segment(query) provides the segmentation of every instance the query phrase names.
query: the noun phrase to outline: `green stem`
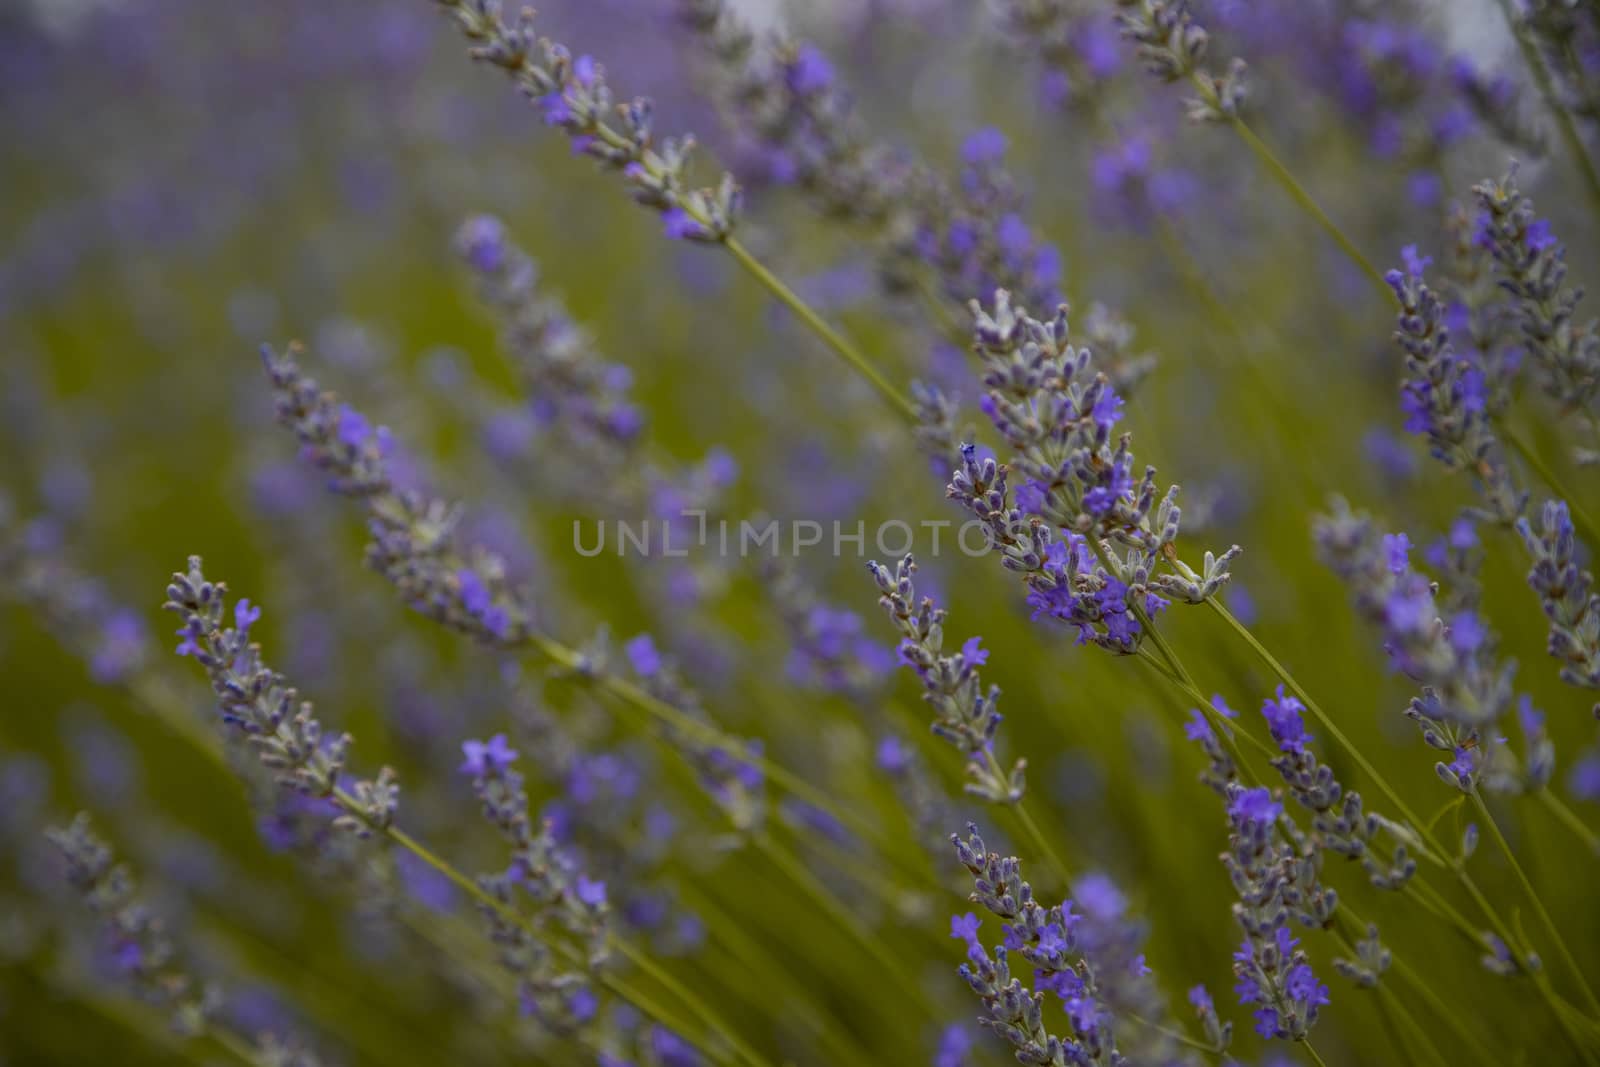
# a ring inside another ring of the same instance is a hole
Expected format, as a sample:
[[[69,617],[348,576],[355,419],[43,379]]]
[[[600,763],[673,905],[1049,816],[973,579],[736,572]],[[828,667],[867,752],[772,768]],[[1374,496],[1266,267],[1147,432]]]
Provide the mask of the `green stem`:
[[[843,929],[901,988],[910,998],[932,1007],[926,991],[905,969],[903,964],[872,931],[796,858],[764,833],[753,837],[757,847],[822,911]]]
[[[918,422],[917,411],[910,401],[884,377],[849,340],[824,320],[786,284],[756,258],[736,239],[730,236],[722,243],[742,267],[797,316],[832,350],[871,385],[896,413],[914,425]]]
[[[1124,1013],[1129,1020],[1151,1031],[1165,1036],[1185,1046],[1208,1054],[1214,1057],[1217,1055],[1217,1049],[1182,1032],[1147,1019],[1136,1013],[1129,1011]]]
[[[1554,493],[1567,502],[1573,517],[1586,542],[1592,546],[1600,546],[1600,529],[1583,509],[1580,498],[1565,488],[1559,478],[1527,440],[1518,432],[1501,420],[1499,424],[1502,433],[1518,453]]]
[[[1481,816],[1486,823],[1497,845],[1506,858],[1541,922],[1567,967],[1571,970],[1592,1013],[1600,1017],[1600,1003],[1543,902],[1503,833],[1498,822],[1479,791],[1474,789],[1471,796]]]
[[[1380,272],[1343,232],[1299,182],[1288,168],[1255,133],[1242,118],[1235,116],[1230,119],[1230,125],[1258,160],[1299,206],[1317,222],[1325,232],[1374,285],[1386,300],[1392,301],[1396,298]]]
[[[1026,834],[1061,879],[1064,886],[1069,886],[1073,880],[1070,869],[1052,846],[1026,808],[1023,800],[1019,798],[1008,806],[1012,809]],[[998,781],[1005,781],[1008,777],[992,750],[986,749],[985,754],[991,772]]]
[[[624,941],[614,939],[611,943],[620,954],[689,1008],[690,1012],[711,1030],[728,1042],[738,1056],[748,1064],[759,1065],[767,1061],[742,1041],[700,997],[652,959]]]
[[[1546,787],[1539,789],[1535,794],[1539,800],[1559,822],[1577,836],[1592,853],[1600,853],[1600,836],[1592,830],[1558,797]]]
[[[1300,1043],[1309,1056],[1318,1067],[1327,1067],[1326,1062],[1311,1044],[1308,1038],[1302,1039]]]

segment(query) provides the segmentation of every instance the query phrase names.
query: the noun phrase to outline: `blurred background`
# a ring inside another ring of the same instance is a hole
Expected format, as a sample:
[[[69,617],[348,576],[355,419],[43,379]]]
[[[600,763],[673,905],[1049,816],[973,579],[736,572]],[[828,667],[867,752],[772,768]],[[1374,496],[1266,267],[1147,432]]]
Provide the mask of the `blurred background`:
[[[307,862],[273,832],[272,808],[201,751],[214,704],[199,672],[172,655],[163,585],[190,553],[265,611],[253,633],[331,727],[350,732],[362,774],[392,764],[403,784],[399,823],[475,871],[505,859],[458,767],[461,741],[505,731],[525,756],[532,806],[610,877],[624,930],[789,1063],[845,1062],[815,1035],[836,1030],[877,1063],[937,1062],[965,1026],[972,1044],[939,1065],[1007,1063],[1004,1044],[979,1031],[948,924],[972,887],[944,841],[975,817],[995,847],[1016,849],[1045,900],[1071,893],[993,810],[961,795],[961,758],[933,737],[860,554],[819,550],[789,560],[585,558],[572,549],[573,522],[646,517],[669,490],[706,492],[720,514],[867,523],[958,519],[937,471],[863,384],[719,250],[669,240],[495,72],[473,65],[450,22],[426,0],[292,0],[240,6],[188,0],[33,0],[0,12],[0,478],[9,541],[60,566],[44,584],[79,610],[52,614],[14,580],[0,604],[0,1058],[18,1064],[211,1062],[216,1050],[178,1040],[116,985],[102,945],[40,830],[88,810],[242,1031],[293,1029],[331,1063],[590,1063],[595,1056],[519,1017],[502,984],[415,937],[396,909],[441,916],[443,939],[487,948],[462,894],[408,858],[370,878]],[[873,139],[959,184],[967,138],[997,127],[1027,225],[1060,252],[1060,290],[1080,331],[1097,303],[1117,310],[1154,368],[1128,400],[1139,456],[1184,487],[1186,546],[1244,546],[1227,599],[1408,798],[1452,840],[1465,823],[1402,711],[1413,692],[1313,551],[1311,519],[1337,493],[1425,546],[1474,498],[1402,431],[1392,309],[1224,128],[1192,124],[1102,18],[1101,74],[1118,121],[1091,121],[1064,82],[984,4],[931,0],[812,4],[760,0],[748,13],[826,53]],[[951,638],[983,637],[986,680],[1002,687],[1003,750],[1027,758],[1031,813],[1076,871],[1108,874],[1172,1011],[1189,1020],[1183,991],[1205,982],[1236,1029],[1241,1062],[1299,1062],[1295,1049],[1261,1043],[1233,999],[1225,821],[1180,726],[1186,707],[1152,674],[1029,618],[1017,586],[992,558],[925,558],[921,580],[949,609]],[[1521,180],[1567,245],[1574,280],[1593,277],[1595,216],[1553,134],[1514,144],[1464,111],[1452,64],[1466,61],[1522,87],[1528,126],[1548,125],[1494,5],[1212,0],[1195,6],[1222,54],[1251,61],[1250,120],[1380,269],[1413,242],[1443,261],[1449,205],[1518,158]],[[534,591],[541,624],[573,646],[651,633],[719,722],[904,844],[892,860],[816,809],[772,792],[771,829],[926,991],[926,1004],[906,1003],[844,926],[671,771],[672,755],[602,697],[531,658],[496,654],[409,612],[362,560],[363,527],[276,427],[257,348],[302,340],[306,370],[395,434],[406,478],[464,506],[463,527]],[[601,60],[619,97],[653,96],[658,130],[696,134],[704,175],[729,167],[746,187],[745,245],[862,345],[894,384],[936,380],[965,399],[961,423],[981,423],[956,302],[936,313],[886,282],[878,237],[822,212],[718,106],[717,75],[667,0],[545,0],[539,30]],[[645,424],[646,494],[609,499],[527,392],[455,242],[464,220],[494,214],[606,360],[626,368]],[[1437,1039],[1453,1055],[1482,1033],[1564,1063],[1529,983],[1495,980],[1447,926],[1415,920],[1353,876],[1332,881],[1462,1016]],[[1591,826],[1598,820],[1592,699],[1558,681],[1512,534],[1486,533],[1485,602],[1558,751],[1557,790]],[[1537,809],[1507,804],[1506,826],[1580,961],[1596,960],[1595,859]],[[1274,684],[1210,611],[1174,611],[1165,627],[1205,689],[1252,713]],[[1339,981],[1309,938],[1335,994],[1316,1035],[1329,1063],[1406,1063],[1376,997]],[[1533,403],[1516,420],[1580,496],[1597,476],[1568,462],[1555,422]],[[917,797],[883,765],[891,737],[926,765]],[[1473,861],[1495,899],[1514,899],[1513,873],[1487,848]],[[681,1063],[661,1040],[637,1040],[625,1062]],[[1325,758],[1349,782],[1360,776],[1332,749]]]

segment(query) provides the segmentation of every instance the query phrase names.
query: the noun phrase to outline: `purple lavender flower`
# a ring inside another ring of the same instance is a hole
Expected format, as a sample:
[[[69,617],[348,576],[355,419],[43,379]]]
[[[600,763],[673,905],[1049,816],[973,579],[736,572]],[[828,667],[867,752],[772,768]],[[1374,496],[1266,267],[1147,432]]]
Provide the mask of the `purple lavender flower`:
[[[880,602],[904,637],[898,649],[903,662],[917,674],[923,685],[923,700],[936,712],[932,731],[968,756],[966,793],[993,803],[1018,803],[1025,791],[1025,760],[1018,759],[1008,774],[992,756],[993,742],[1002,717],[996,709],[999,687],[984,689],[977,668],[989,660],[978,637],[968,639],[956,656],[943,653],[945,612],[929,596],[917,601],[913,579],[917,569],[913,556],[906,555],[892,571],[873,560],[868,567],[881,594]]]
[[[1200,572],[1182,562],[1172,549],[1182,521],[1174,485],[1157,504],[1154,467],[1135,482],[1129,434],[1111,441],[1117,402],[1105,375],[1090,375],[1091,352],[1070,345],[1064,307],[1046,324],[1011,306],[1009,294],[1001,290],[991,313],[973,302],[975,351],[986,364],[984,410],[1015,455],[1010,467],[979,459],[974,448],[963,448],[963,465],[953,475],[946,492],[985,524],[991,549],[999,552],[1006,569],[1022,574],[1036,618],[1049,617],[1076,628],[1080,641],[1125,654],[1137,651],[1143,635],[1139,615],[1152,616],[1174,599],[1197,604],[1221,590],[1237,546],[1219,557],[1207,552]],[[1028,480],[1014,507],[1008,488],[1012,466]]]
[[[1089,1064],[1120,1063],[1114,1032],[1114,1018],[1101,999],[1096,963],[1083,953],[1075,932],[1081,917],[1071,914],[1070,903],[1045,908],[1035,901],[1031,886],[1021,878],[1019,860],[988,852],[975,826],[969,825],[967,839],[951,834],[958,858],[975,879],[971,899],[1001,919],[1006,942],[988,951],[977,936],[977,916],[958,916],[952,934],[968,943],[968,958],[958,971],[984,1005],[984,1013],[979,1022],[1011,1043],[1020,1062]],[[1007,952],[1020,954],[1032,966],[1037,990],[1055,992],[1062,1000],[1071,1029],[1066,1037],[1052,1033],[1042,1017],[1037,994],[1011,975]]]
[[[1565,249],[1553,234],[1548,220],[1536,219],[1532,202],[1520,192],[1514,169],[1498,182],[1483,182],[1473,189],[1479,209],[1479,240],[1494,259],[1503,289],[1510,295],[1516,321],[1545,393],[1566,412],[1585,412],[1594,426],[1596,397],[1600,390],[1600,333],[1593,322],[1585,323],[1577,318],[1577,306],[1583,291],[1566,283]]]
[[[471,740],[463,742],[462,749],[465,758],[460,768],[460,772],[470,777],[488,777],[502,773],[516,760],[518,753],[511,749],[504,734],[496,734],[486,742]]]
[[[1517,528],[1532,560],[1527,582],[1539,596],[1550,625],[1547,647],[1549,654],[1561,663],[1561,679],[1571,685],[1600,689],[1600,593],[1595,592],[1591,574],[1578,566],[1578,544],[1567,504],[1561,500],[1546,501],[1541,518],[1541,529],[1536,531],[1526,517],[1518,519]]]
[[[645,97],[617,105],[600,66],[589,55],[573,58],[565,46],[545,38],[535,39],[530,11],[507,19],[498,5],[458,0],[435,0],[471,44],[471,57],[500,69],[542,109],[545,124],[563,129],[576,152],[593,157],[604,169],[620,173],[633,200],[661,214],[669,236],[711,243],[724,241],[735,226],[741,205],[741,191],[726,173],[717,188],[689,189],[685,172],[694,138],[664,139],[657,148],[653,135],[653,103]]]

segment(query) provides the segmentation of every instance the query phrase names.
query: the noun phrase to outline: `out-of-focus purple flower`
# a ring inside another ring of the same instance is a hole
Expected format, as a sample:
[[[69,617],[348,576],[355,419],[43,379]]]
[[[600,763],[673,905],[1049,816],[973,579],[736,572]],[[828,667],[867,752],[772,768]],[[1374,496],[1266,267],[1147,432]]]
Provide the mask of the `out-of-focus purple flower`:
[[[519,755],[511,748],[505,734],[495,734],[488,741],[468,740],[462,743],[463,761],[459,770],[469,777],[496,777],[507,771]]]

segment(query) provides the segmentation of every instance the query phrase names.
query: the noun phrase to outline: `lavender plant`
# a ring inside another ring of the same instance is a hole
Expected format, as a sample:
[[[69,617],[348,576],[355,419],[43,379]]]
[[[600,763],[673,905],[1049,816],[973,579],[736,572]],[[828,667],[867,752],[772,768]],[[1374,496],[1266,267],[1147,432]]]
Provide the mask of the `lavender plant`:
[[[0,725],[0,1059],[22,1063],[313,1062],[297,1032],[348,1062],[869,1067],[874,1064],[1600,1063],[1591,908],[1600,779],[1586,692],[1600,684],[1600,608],[1592,586],[1593,348],[1578,281],[1594,263],[1590,16],[1582,4],[1508,2],[1487,22],[1429,3],[881,0],[867,5],[547,0],[539,19],[493,0],[284,0],[242,19],[196,0],[151,5],[27,3],[0,17],[0,349],[0,673],[19,710]],[[148,905],[83,826],[59,835],[102,932],[64,912],[43,813],[91,808],[162,888]],[[271,612],[186,568],[169,590],[182,656],[158,655],[158,616],[137,589],[174,548],[199,543]],[[300,332],[355,405],[312,382],[300,348],[264,352],[271,404],[221,352]],[[1510,152],[1525,165],[1447,204],[1456,176],[1503,172]],[[641,534],[591,549],[581,527],[626,523]],[[1326,260],[1288,211],[1301,212],[1350,262]],[[271,447],[271,407],[301,453],[296,465]],[[473,79],[499,69],[524,99],[501,99]],[[886,617],[858,611],[866,560]],[[470,293],[435,253],[453,239]],[[1386,279],[1362,250],[1402,249]],[[1136,460],[1131,426],[1168,477]],[[812,363],[814,339],[844,364]]]

